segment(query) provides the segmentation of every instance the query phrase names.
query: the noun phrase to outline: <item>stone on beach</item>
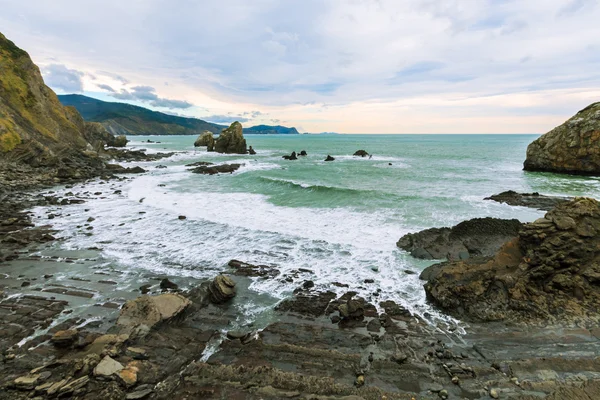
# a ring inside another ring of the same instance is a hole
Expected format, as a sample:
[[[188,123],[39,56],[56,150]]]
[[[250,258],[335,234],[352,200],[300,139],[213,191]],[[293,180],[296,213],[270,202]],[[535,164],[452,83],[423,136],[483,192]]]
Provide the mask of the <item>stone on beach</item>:
[[[235,286],[235,282],[229,277],[225,275],[217,275],[211,283],[209,287],[210,297],[211,301],[216,304],[221,304],[226,302],[235,297],[236,293]]]

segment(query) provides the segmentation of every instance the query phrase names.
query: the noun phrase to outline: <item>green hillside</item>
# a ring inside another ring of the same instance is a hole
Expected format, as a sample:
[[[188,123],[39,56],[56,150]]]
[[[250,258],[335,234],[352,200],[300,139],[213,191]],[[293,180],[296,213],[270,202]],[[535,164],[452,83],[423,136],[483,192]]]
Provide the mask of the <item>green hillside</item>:
[[[59,99],[64,105],[75,107],[86,121],[99,122],[110,132],[115,135],[197,135],[207,130],[216,134],[220,133],[226,126],[212,123],[198,119],[175,116],[124,103],[112,102],[107,102],[81,95],[72,94],[70,95],[58,95]],[[260,125],[244,129],[244,133],[251,134],[298,134],[297,129],[280,126]]]

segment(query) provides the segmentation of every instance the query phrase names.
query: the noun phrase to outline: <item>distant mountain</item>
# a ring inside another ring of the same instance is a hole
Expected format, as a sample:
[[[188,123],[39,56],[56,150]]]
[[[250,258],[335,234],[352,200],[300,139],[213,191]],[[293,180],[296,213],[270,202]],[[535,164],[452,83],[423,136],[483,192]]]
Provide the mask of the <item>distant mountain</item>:
[[[154,134],[171,135],[197,135],[206,130],[219,134],[226,126],[211,123],[198,119],[175,116],[153,111],[145,108],[124,103],[107,102],[81,95],[71,94],[73,95],[58,95],[59,99],[64,105],[75,107],[86,121],[101,122],[109,132],[115,135],[150,135]]]
[[[198,135],[207,130],[216,134],[220,133],[227,126],[211,123],[200,119],[175,116],[124,103],[102,101],[97,99],[81,95],[72,94],[58,96],[63,105],[75,107],[86,121],[100,122],[109,132],[115,135]],[[298,134],[297,129],[278,126],[259,125],[254,127],[243,129],[244,133],[253,134]]]
[[[257,125],[249,128],[244,128],[244,133],[251,134],[300,134],[294,127],[290,128],[278,125],[277,126],[261,125]]]

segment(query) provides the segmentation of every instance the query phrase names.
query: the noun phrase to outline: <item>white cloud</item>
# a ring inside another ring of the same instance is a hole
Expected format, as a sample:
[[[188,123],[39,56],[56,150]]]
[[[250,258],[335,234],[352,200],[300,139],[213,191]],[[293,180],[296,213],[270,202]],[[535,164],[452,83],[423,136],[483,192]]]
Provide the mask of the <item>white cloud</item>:
[[[563,119],[584,106],[588,97],[543,97],[575,92],[595,93],[600,87],[600,35],[596,34],[600,8],[596,0],[532,0],[528,1],[468,0],[388,0],[370,1],[347,0],[288,2],[272,0],[211,0],[173,4],[167,0],[85,2],[70,0],[13,2],[0,0],[0,25],[7,36],[31,53],[35,61],[48,63],[50,56],[78,69],[113,79],[107,83],[118,92],[136,86],[152,86],[166,99],[186,99],[219,115],[257,108],[312,131],[339,130],[357,132],[367,130],[392,132],[400,128],[396,120],[411,121],[421,114],[424,120],[408,124],[422,131],[455,131],[478,124],[470,129],[502,131],[548,130],[555,119]],[[389,104],[415,104],[409,108]],[[369,109],[369,119],[359,111]],[[455,104],[462,104],[457,118]],[[439,102],[435,99],[456,99]]]

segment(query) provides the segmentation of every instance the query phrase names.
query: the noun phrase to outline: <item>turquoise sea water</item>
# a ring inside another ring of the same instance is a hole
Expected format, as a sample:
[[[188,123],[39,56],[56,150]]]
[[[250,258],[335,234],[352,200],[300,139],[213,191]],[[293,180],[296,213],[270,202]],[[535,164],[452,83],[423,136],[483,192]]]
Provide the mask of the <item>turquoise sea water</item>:
[[[250,288],[257,295],[252,301],[240,303],[249,320],[269,309],[306,280],[314,281],[317,290],[355,291],[372,301],[394,299],[421,315],[435,313],[426,303],[418,274],[408,274],[404,271],[418,272],[432,262],[416,260],[396,247],[395,243],[404,234],[431,227],[450,226],[469,218],[489,216],[530,221],[542,216],[544,212],[485,201],[484,197],[507,190],[558,195],[584,195],[600,198],[600,180],[596,178],[524,172],[522,166],[527,145],[538,135],[309,135],[277,136],[247,135],[247,142],[257,151],[257,155],[223,155],[192,147],[195,137],[185,136],[130,137],[132,148],[145,148],[148,152],[178,151],[174,157],[140,165],[149,171],[124,185],[122,194],[92,200],[85,204],[70,206],[72,211],[54,219],[53,224],[64,232],[66,240],[60,244],[66,249],[102,248],[103,255],[118,271],[127,271],[121,284],[137,289],[140,273],[168,276],[184,286],[186,279],[204,279],[224,270],[229,259],[272,265],[282,272],[278,278],[254,281]],[[233,174],[207,176],[190,173],[185,164],[196,161],[209,161],[217,163],[244,163],[243,167]],[[91,212],[95,218],[93,236],[75,227],[84,225]],[[282,155],[306,150],[309,155],[294,161],[283,160]],[[101,183],[88,183],[82,191],[103,191]],[[372,158],[352,157],[359,148],[373,154]],[[332,162],[323,162],[328,153],[337,159]],[[178,221],[178,215],[186,215],[186,221]],[[373,279],[375,284],[365,284],[364,279]],[[349,287],[331,286],[333,281]],[[148,139],[162,143],[143,143]],[[312,272],[297,272],[301,268]],[[285,278],[294,275],[292,282]]]

